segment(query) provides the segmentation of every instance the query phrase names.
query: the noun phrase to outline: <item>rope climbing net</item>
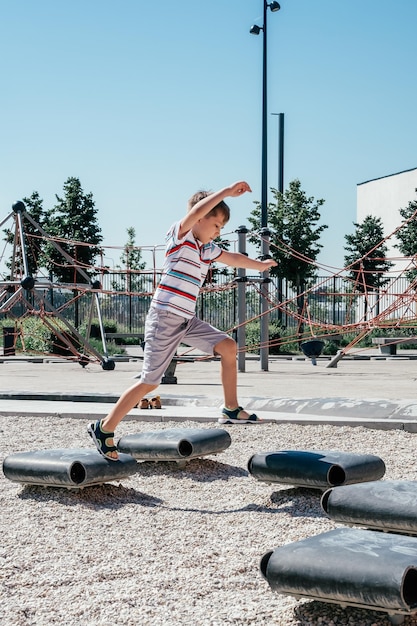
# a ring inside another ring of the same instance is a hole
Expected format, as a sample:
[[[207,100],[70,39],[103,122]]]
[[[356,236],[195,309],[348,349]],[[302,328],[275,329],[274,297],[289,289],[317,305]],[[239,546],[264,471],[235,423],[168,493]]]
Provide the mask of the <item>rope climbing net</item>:
[[[115,268],[112,257],[127,251],[125,246],[100,246],[95,265],[83,263],[66,251],[89,247],[90,243],[49,236],[26,212],[23,203],[0,223],[13,222],[0,250],[0,311],[13,338],[13,346],[19,345],[23,351],[45,352],[45,346],[37,347],[34,337],[34,319],[41,322],[50,341],[49,353],[77,360],[83,365],[96,360],[106,368],[113,369],[108,353],[102,315],[102,307],[116,298],[120,303],[122,319],[127,313],[126,307],[134,298],[144,301],[146,310],[159,279],[163,260],[163,246],[133,247],[128,251],[141,250],[147,269]],[[284,351],[289,344],[314,338],[331,340],[345,336],[349,339],[341,353],[367,349],[358,345],[376,329],[390,336],[399,333],[412,336],[417,324],[416,297],[416,280],[408,278],[416,268],[416,257],[388,257],[384,260],[392,263],[392,268],[384,274],[383,287],[370,289],[366,261],[379,261],[373,256],[376,250],[394,238],[398,231],[414,218],[414,214],[365,255],[349,266],[340,268],[325,265],[302,255],[282,242],[268,242],[271,248],[312,266],[315,279],[304,289],[287,286],[284,294],[279,279],[272,283],[266,295],[260,279],[248,276],[245,280],[244,296],[247,304],[245,318],[224,329],[232,333],[252,322],[258,322],[264,314],[277,321],[285,320],[286,333],[269,339],[267,344],[251,342],[250,350],[259,350],[266,346]],[[216,282],[215,276],[219,269],[215,269],[210,280],[203,286],[202,295],[206,297],[215,296],[217,308],[221,297],[235,296],[238,284],[235,274],[226,274],[224,282]],[[91,344],[92,321],[98,319],[102,350]],[[330,302],[342,311],[342,320],[332,320]],[[70,320],[81,313],[86,332],[79,332],[79,319],[72,324]],[[268,310],[261,312],[256,304],[262,298],[267,298]],[[57,281],[52,277],[62,275],[64,270],[71,280],[67,282]],[[237,243],[232,233],[227,233],[228,242],[236,249]],[[262,236],[253,230],[249,236],[262,242]],[[61,254],[47,255],[51,247]],[[230,307],[231,297],[221,301]],[[248,345],[239,345],[239,351],[245,351]]]

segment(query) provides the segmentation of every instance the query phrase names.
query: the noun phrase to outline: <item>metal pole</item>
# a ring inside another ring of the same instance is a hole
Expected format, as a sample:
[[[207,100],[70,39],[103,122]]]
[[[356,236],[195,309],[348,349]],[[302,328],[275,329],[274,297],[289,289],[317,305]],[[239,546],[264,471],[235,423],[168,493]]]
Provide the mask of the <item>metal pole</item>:
[[[262,164],[261,187],[261,234],[262,238],[261,247],[261,256],[263,260],[269,256],[269,231],[267,231],[267,197],[268,193],[267,172],[267,5],[267,0],[264,0],[263,5],[263,72],[262,105]],[[268,359],[269,351],[269,325],[268,302],[268,295],[269,271],[267,270],[262,273],[263,279],[261,286],[261,308],[260,331],[260,355],[261,369],[265,371],[269,369]]]
[[[278,178],[277,191],[283,194],[284,192],[284,113],[272,113],[272,115],[278,116]],[[277,277],[278,287],[278,300],[282,303],[282,295],[283,279],[280,272]],[[282,311],[280,308],[278,311],[278,319],[279,323],[282,323]]]
[[[245,363],[246,329],[245,325],[246,321],[246,285],[247,277],[245,268],[238,268],[237,272],[238,292],[238,327],[237,332],[238,354],[238,372],[245,372]],[[237,229],[238,237],[238,251],[242,254],[247,255],[246,248],[246,235],[248,230],[245,226],[241,226]]]
[[[279,127],[279,156],[278,179],[278,189],[282,194],[284,191],[284,113],[279,113],[278,117]]]
[[[277,189],[280,193],[284,193],[284,113],[273,113],[271,114],[278,117],[278,164]]]
[[[263,5],[263,61],[262,84],[262,160],[261,165],[262,169],[261,176],[261,228],[267,227],[267,197],[268,193],[267,180],[267,0],[264,0]]]

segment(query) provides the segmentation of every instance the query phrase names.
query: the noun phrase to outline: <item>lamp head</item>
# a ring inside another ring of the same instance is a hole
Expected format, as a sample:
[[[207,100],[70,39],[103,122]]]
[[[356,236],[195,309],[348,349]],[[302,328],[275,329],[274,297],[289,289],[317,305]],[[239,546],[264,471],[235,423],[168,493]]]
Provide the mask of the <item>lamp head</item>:
[[[255,24],[250,29],[250,34],[259,35],[259,34],[262,29],[262,28]]]
[[[276,1],[274,1],[269,4],[269,7],[272,12],[274,12],[279,11],[281,7],[280,8],[280,4]]]

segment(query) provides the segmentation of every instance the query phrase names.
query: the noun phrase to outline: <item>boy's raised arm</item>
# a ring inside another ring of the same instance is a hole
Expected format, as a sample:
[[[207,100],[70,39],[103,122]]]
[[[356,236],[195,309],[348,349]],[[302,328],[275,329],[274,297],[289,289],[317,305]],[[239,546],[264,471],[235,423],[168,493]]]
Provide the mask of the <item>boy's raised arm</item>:
[[[179,238],[181,239],[186,233],[190,231],[197,222],[204,217],[218,204],[227,197],[237,197],[244,194],[246,192],[251,192],[250,186],[244,181],[238,181],[231,185],[209,195],[198,202],[191,208],[181,221],[181,225],[179,231]]]
[[[238,252],[223,251],[219,258],[216,261],[231,267],[257,270],[262,272],[278,265],[274,259],[270,258],[262,260],[254,259]]]

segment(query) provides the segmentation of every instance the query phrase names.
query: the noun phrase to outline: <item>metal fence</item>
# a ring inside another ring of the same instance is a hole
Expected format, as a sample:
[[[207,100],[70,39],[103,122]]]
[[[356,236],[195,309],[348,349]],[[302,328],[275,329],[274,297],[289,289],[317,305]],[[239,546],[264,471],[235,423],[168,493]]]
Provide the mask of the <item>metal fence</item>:
[[[414,292],[410,292],[410,285],[406,278],[397,279],[377,294],[360,295],[352,292],[352,286],[349,280],[340,276],[320,277],[299,297],[288,281],[272,278],[269,287],[270,320],[288,328],[297,327],[301,318],[310,320],[316,324],[340,326],[357,323],[366,318],[399,319],[416,317]],[[153,288],[158,278],[153,271],[151,276],[143,272],[134,284],[125,274],[110,272],[102,277],[102,292],[99,297],[102,320],[116,325],[119,332],[143,333],[145,319],[152,298]],[[215,276],[215,282],[206,284],[197,301],[197,315],[220,329],[229,331],[238,325],[238,291],[234,273],[220,273]],[[73,292],[66,289],[53,289],[53,295],[45,291],[45,299],[53,300],[53,304],[72,324],[78,316],[79,325],[86,324],[91,314],[91,294],[87,293],[78,297],[76,306]],[[245,308],[247,321],[255,320],[261,313],[259,276],[248,276],[245,285]],[[125,290],[127,285],[136,287],[134,291]],[[18,304],[12,314],[19,316]]]

